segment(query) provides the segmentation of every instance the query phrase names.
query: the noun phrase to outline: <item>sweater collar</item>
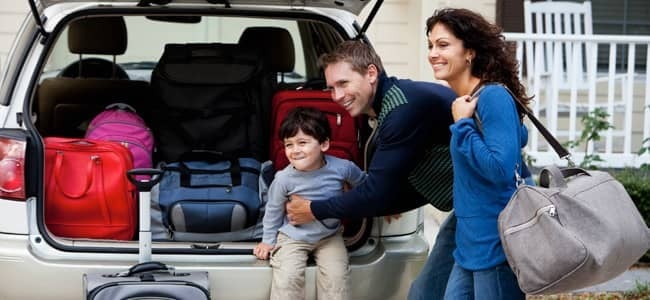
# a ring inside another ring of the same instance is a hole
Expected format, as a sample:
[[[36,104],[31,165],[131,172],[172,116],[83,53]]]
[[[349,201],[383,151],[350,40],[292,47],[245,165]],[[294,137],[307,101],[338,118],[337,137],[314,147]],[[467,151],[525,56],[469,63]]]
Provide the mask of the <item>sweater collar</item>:
[[[385,72],[382,72],[378,77],[378,82],[376,92],[372,103],[372,107],[377,116],[381,110],[382,104],[382,100],[387,92],[391,86],[389,78]]]

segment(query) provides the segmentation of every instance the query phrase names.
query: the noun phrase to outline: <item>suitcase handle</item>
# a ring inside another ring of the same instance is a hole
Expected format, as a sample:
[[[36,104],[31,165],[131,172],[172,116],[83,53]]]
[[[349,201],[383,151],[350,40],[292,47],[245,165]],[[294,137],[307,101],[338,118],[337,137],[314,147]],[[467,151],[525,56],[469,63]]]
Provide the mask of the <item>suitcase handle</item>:
[[[163,263],[154,261],[149,261],[151,262],[146,262],[137,264],[133,266],[127,271],[119,275],[122,277],[128,277],[136,274],[154,271],[167,271],[172,272],[175,268],[167,266]]]
[[[204,161],[214,163],[220,162],[226,160],[231,160],[237,157],[235,153],[226,153],[208,150],[193,150],[191,151],[185,152],[181,154],[178,160],[180,162],[200,161]]]
[[[210,187],[216,187],[218,188],[223,187],[230,188],[241,185],[241,167],[238,159],[235,155],[205,150],[194,150],[196,151],[187,152],[182,154],[179,160],[179,166],[181,173],[181,187],[188,187],[201,188]],[[191,182],[192,171],[197,171],[187,166],[184,162],[196,161],[194,160],[205,161],[211,163],[217,163],[225,160],[230,161],[230,167],[229,169],[231,177],[231,185],[214,185],[210,184],[206,185],[193,185]]]
[[[131,169],[126,172],[128,180],[135,185],[138,191],[150,191],[152,187],[158,183],[161,179],[163,171],[159,169],[147,168],[138,168],[136,169]],[[149,178],[141,178],[139,179],[135,177],[140,175],[144,175]]]
[[[62,193],[69,198],[73,199],[77,199],[82,197],[86,194],[90,187],[92,183],[93,176],[92,172],[94,164],[99,163],[100,159],[99,156],[92,155],[89,162],[87,164],[85,178],[85,185],[80,193],[76,194],[73,194],[65,191],[60,183],[60,176],[62,172],[61,168],[62,168],[64,156],[64,152],[60,151],[57,151],[54,169],[54,175],[57,186]]]
[[[556,187],[562,189],[567,188],[567,184],[565,178],[578,175],[586,175],[591,176],[588,172],[583,169],[579,168],[574,168],[570,167],[561,169],[556,165],[550,165],[543,168],[539,176],[540,186],[547,188],[552,187]]]
[[[114,103],[107,106],[106,107],[105,109],[107,110],[114,109],[125,110],[130,111],[136,113],[136,110],[132,106],[125,103],[121,103]]]

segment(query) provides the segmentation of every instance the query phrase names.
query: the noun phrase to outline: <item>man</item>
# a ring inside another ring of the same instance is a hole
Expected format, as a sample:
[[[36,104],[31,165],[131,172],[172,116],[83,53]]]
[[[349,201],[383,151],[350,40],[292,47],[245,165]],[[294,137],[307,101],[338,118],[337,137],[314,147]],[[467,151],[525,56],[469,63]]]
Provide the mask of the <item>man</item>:
[[[327,86],[331,89],[333,101],[345,108],[352,116],[367,115],[373,131],[365,150],[367,178],[364,182],[347,192],[324,201],[313,202],[293,194],[287,206],[287,215],[291,223],[296,225],[329,218],[353,218],[389,215],[404,212],[429,203],[426,199],[418,193],[408,180],[408,174],[418,165],[418,160],[432,144],[448,145],[450,138],[449,126],[453,123],[450,107],[456,96],[451,89],[438,84],[397,79],[386,75],[379,57],[369,46],[359,41],[345,41],[332,52],[321,56],[320,65],[324,70]],[[438,237],[438,242],[420,277],[414,283],[409,298],[418,299],[427,293],[434,292],[430,299],[441,299],[453,262],[451,254],[455,246],[453,233],[455,222],[446,222],[447,226],[440,231],[449,233]],[[430,272],[440,272],[439,276]]]

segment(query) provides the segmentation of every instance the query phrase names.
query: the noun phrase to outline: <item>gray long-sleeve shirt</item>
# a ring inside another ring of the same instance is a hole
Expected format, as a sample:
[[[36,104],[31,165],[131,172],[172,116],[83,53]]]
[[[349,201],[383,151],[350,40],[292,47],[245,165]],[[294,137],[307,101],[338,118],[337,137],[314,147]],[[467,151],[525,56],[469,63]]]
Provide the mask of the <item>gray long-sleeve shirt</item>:
[[[263,224],[263,242],[270,245],[275,245],[278,231],[282,232],[293,239],[310,243],[314,243],[335,233],[340,226],[340,221],[336,219],[326,219],[296,226],[289,224],[285,209],[285,204],[291,194],[296,194],[312,201],[319,201],[328,199],[333,196],[340,195],[343,191],[343,186],[346,181],[353,186],[360,184],[365,178],[365,173],[358,168],[353,162],[331,156],[325,155],[326,164],[322,168],[311,171],[298,171],[290,164],[284,169],[277,172],[274,179],[269,188],[268,197]]]

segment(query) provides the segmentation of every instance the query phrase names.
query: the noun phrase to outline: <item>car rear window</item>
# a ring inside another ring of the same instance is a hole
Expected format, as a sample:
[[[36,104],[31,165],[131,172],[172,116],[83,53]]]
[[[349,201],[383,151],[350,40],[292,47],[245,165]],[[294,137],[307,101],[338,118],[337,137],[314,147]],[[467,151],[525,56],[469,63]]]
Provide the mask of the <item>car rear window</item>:
[[[290,32],[294,43],[295,51],[295,67],[293,72],[285,74],[285,80],[298,81],[304,81],[306,72],[304,51],[297,21],[293,20],[275,20],[246,17],[237,17],[203,16],[198,23],[167,22],[149,19],[143,16],[125,16],[125,20],[127,32],[127,51],[120,55],[99,55],[91,53],[81,55],[84,59],[95,58],[111,61],[114,59],[128,74],[130,79],[149,81],[151,71],[162,54],[165,44],[178,43],[236,43],[244,30],[249,27],[260,26],[269,26],[285,28]],[[59,76],[66,67],[79,60],[79,55],[70,51],[68,43],[68,33],[66,28],[59,36],[44,68],[41,79]]]

